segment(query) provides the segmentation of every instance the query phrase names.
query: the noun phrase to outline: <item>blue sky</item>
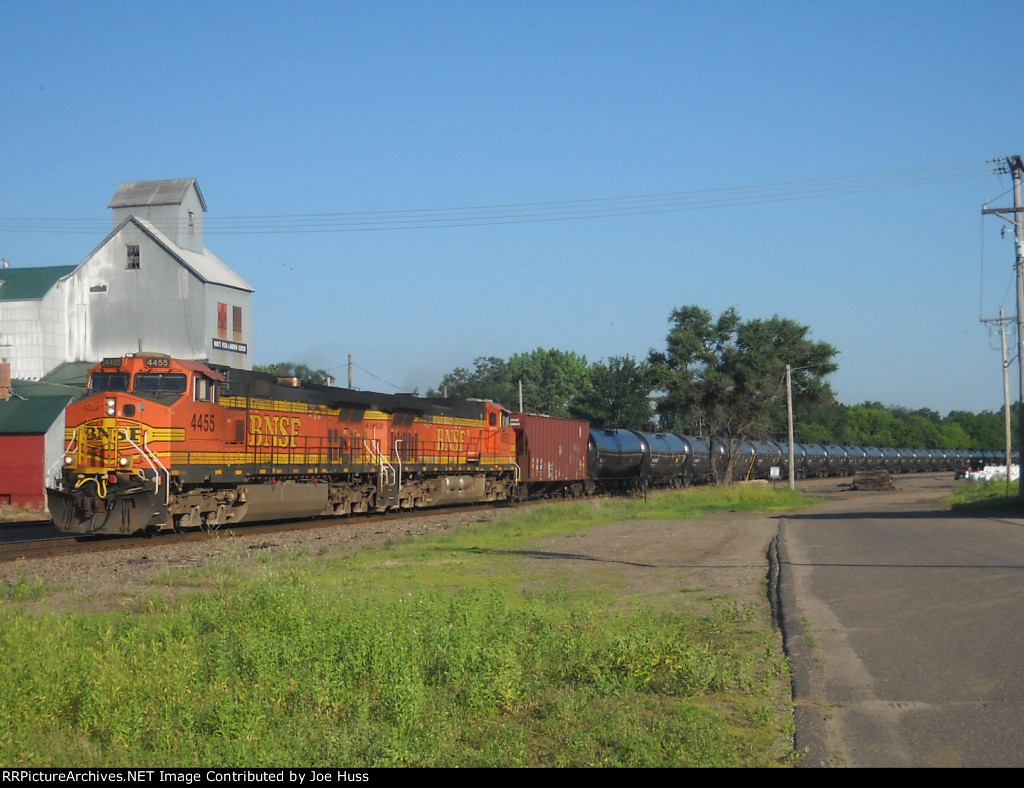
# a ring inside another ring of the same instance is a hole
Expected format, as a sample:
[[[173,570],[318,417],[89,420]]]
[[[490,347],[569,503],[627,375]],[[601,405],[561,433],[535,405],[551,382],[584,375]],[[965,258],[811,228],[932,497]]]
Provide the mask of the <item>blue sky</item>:
[[[345,374],[347,354],[355,356],[357,388],[424,391],[456,367],[544,347],[577,352],[592,361],[662,348],[672,308],[695,303],[715,313],[734,305],[744,318],[790,317],[841,350],[832,385],[841,403],[876,401],[910,408],[996,410],[1003,406],[999,340],[978,318],[1015,312],[1012,235],[1000,238],[1001,219],[981,216],[982,204],[1012,205],[1011,179],[992,174],[988,159],[1024,153],[1024,87],[1018,76],[1024,21],[1020,0],[1001,2],[449,2],[4,3],[0,8],[2,119],[0,125],[0,254],[17,267],[79,263],[111,229],[108,202],[122,181],[196,177],[207,201],[206,245],[256,288],[252,353],[257,364],[290,359]],[[43,233],[12,219],[60,219]],[[404,211],[429,211],[434,226],[415,226]]]

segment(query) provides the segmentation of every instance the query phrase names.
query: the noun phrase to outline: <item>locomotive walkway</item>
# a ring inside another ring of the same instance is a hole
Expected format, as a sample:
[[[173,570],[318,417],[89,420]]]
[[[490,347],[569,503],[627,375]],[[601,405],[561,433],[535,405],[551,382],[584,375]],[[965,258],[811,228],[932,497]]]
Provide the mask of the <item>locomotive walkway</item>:
[[[772,570],[777,572],[780,619],[793,666],[797,748],[804,753],[801,767],[971,767],[1024,766],[1024,527],[1024,518],[958,516],[938,501],[953,486],[952,474],[914,477],[897,477],[897,491],[872,493],[842,492],[818,507],[782,517],[772,552]]]

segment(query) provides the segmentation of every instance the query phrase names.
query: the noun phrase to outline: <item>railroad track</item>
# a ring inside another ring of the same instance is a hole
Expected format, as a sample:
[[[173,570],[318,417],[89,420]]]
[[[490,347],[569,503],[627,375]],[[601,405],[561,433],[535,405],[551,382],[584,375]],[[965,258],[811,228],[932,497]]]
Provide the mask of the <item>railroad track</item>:
[[[413,522],[419,518],[443,516],[447,513],[463,515],[495,509],[492,504],[455,507],[451,509],[430,509],[374,515],[355,519],[342,517],[292,521],[268,522],[209,531],[195,530],[182,533],[162,533],[157,535],[121,536],[98,535],[62,536],[39,539],[0,542],[0,563],[21,560],[27,560],[93,552],[107,552],[142,547],[158,550],[160,547],[227,537],[249,537],[318,529],[342,527],[354,524],[366,524],[372,522],[389,523],[399,520]]]
[[[74,537],[60,536],[60,537],[26,540],[19,540],[0,543],[0,563],[12,561],[44,558],[86,551],[97,551],[126,548],[139,545],[134,539],[124,540],[133,544],[117,544],[123,540],[98,539],[91,537]]]
[[[44,527],[52,525],[52,520],[48,519],[42,519],[20,520],[13,519],[11,520],[0,520],[0,533],[7,530]]]

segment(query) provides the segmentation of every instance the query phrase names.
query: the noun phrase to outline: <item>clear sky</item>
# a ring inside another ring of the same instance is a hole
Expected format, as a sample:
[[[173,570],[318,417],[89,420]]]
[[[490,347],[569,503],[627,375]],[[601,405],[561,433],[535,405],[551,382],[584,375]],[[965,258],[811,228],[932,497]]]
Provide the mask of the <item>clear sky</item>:
[[[255,287],[253,361],[290,360],[333,370],[344,382],[347,354],[355,356],[357,388],[424,391],[479,356],[507,357],[541,347],[577,352],[592,361],[663,348],[671,309],[694,303],[715,313],[733,305],[744,318],[790,317],[841,350],[832,386],[843,404],[877,401],[909,408],[999,410],[1003,402],[999,339],[978,318],[1015,313],[1012,233],[1000,238],[1001,219],[981,216],[982,205],[1012,206],[1011,180],[994,174],[987,160],[1024,153],[1024,2],[699,1],[435,2],[146,3],[92,1],[0,4],[0,255],[18,267],[80,263],[112,228],[108,203],[121,182],[195,176],[207,201],[206,246]]]

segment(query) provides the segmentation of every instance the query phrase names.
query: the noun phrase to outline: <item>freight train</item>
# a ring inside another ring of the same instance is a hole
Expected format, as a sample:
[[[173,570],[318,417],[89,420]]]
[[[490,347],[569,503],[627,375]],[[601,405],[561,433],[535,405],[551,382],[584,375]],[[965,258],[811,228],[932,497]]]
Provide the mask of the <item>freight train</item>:
[[[581,496],[600,491],[707,483],[726,454],[725,444],[694,437],[592,428],[585,422],[513,412],[492,401],[385,394],[311,384],[260,373],[142,352],[104,360],[90,371],[87,393],[65,409],[65,450],[61,466],[48,472],[48,505],[55,524],[64,532],[117,534],[219,527],[265,520],[353,514],[481,502],[510,502],[533,496]],[[794,445],[799,477],[848,474],[860,469],[884,468],[896,472],[951,470],[967,461],[965,454]],[[772,443],[748,443],[739,448],[736,478],[767,479],[773,466],[787,472],[788,446]]]

